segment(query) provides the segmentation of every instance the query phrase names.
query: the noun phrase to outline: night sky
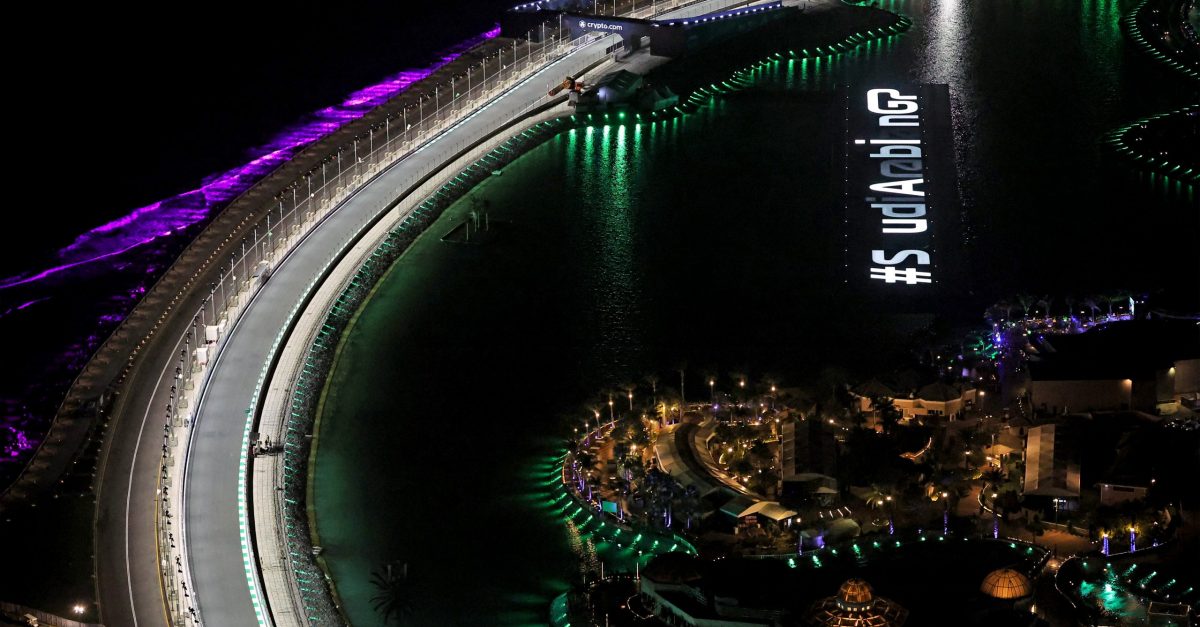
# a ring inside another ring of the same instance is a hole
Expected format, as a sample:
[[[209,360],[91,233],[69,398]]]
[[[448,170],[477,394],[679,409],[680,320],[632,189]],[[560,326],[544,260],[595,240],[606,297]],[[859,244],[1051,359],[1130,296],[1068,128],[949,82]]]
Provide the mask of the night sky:
[[[84,5],[65,10],[60,4],[28,4],[25,24],[42,25],[40,45],[28,48],[7,38],[3,45],[10,62],[9,99],[21,117],[10,120],[10,148],[22,162],[41,165],[27,168],[22,185],[10,191],[10,205],[32,229],[3,229],[1,272],[27,269],[29,258],[50,254],[84,230],[143,205],[193,187],[205,176],[241,163],[245,152],[304,114],[339,101],[347,93],[404,68],[425,65],[432,52],[490,28],[507,0],[474,0],[393,2],[362,0],[334,4],[310,1],[200,2],[190,1],[169,6]],[[69,176],[63,177],[64,158],[84,162],[85,168],[70,164]],[[377,14],[378,19],[363,19],[363,13]]]

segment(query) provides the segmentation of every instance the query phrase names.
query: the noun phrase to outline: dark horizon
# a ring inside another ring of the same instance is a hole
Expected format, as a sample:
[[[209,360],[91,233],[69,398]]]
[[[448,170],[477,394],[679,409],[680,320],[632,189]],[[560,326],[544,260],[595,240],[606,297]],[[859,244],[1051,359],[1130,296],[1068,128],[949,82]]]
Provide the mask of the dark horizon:
[[[85,231],[155,201],[194,188],[207,177],[243,163],[247,154],[291,123],[316,110],[339,102],[346,94],[398,71],[427,65],[437,51],[492,27],[508,0],[456,0],[455,20],[445,20],[446,4],[424,0],[404,4],[357,0],[354,10],[315,2],[193,3],[170,15],[139,12],[133,20],[114,19],[112,8],[90,5],[72,10],[76,19],[59,22],[48,45],[56,56],[75,60],[72,65],[47,67],[10,42],[8,56],[27,60],[16,65],[10,91],[30,98],[14,137],[21,159],[50,164],[73,153],[60,147],[77,141],[83,148],[88,167],[74,169],[66,186],[60,181],[61,168],[28,168],[26,182],[15,195],[13,206],[37,208],[22,212],[23,229],[7,229],[1,239],[0,276],[28,270]],[[354,40],[354,46],[320,46],[302,36],[307,24],[320,23],[322,42]],[[50,5],[33,5],[34,21],[56,21]],[[70,194],[46,207],[45,191],[63,188]],[[361,20],[364,13],[380,14],[380,19]],[[186,22],[172,19],[183,13]]]
[[[653,595],[614,573],[651,575],[650,562],[682,545],[702,559],[767,555],[805,580],[796,619],[820,590],[806,569],[821,569],[823,587],[860,574],[917,617],[943,615],[899,565],[921,559],[913,548],[869,565],[858,549],[954,539],[1000,551],[947,552],[959,614],[979,606],[978,582],[1014,561],[1049,625],[1073,624],[1105,573],[1048,556],[1164,557],[1157,580],[1191,584],[1195,485],[1181,482],[1200,461],[1200,268],[1188,243],[1200,236],[1193,162],[1200,140],[1199,71],[1182,77],[1136,43],[1155,38],[1160,7],[1184,5],[1200,18],[1200,0],[1085,0],[1078,4],[993,5],[954,0],[801,0],[745,21],[694,18],[686,51],[613,45],[617,21],[570,23],[596,35],[539,39],[492,27],[512,0],[189,4],[182,7],[36,9],[54,64],[11,46],[17,94],[38,96],[12,143],[23,174],[0,264],[0,328],[15,355],[0,380],[0,482],[0,550],[15,567],[0,569],[0,600],[92,622],[121,625],[252,624],[264,614],[390,623],[374,599],[387,585],[405,624],[607,624],[609,610],[644,621]],[[1133,611],[1160,592],[1142,573],[1116,586]],[[403,563],[403,586],[378,581]]]

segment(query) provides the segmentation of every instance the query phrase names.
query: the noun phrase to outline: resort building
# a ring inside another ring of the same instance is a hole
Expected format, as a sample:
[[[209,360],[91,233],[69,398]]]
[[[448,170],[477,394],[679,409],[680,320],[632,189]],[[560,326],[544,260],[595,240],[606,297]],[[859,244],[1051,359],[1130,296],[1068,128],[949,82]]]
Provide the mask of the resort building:
[[[1074,441],[1070,438],[1069,427],[1062,424],[1048,424],[1029,428],[1025,452],[1026,461],[1023,494],[1072,499],[1078,499],[1080,492],[1080,466]]]
[[[1003,600],[1014,600],[1030,597],[1033,591],[1032,584],[1027,576],[1011,568],[1002,568],[989,573],[984,579],[980,587],[980,591],[991,598]]]
[[[976,600],[977,610],[966,624],[991,627],[1040,627],[1048,625],[1032,612],[1034,601],[1034,586],[1027,575],[1015,569],[1006,567],[995,570],[986,575],[979,588],[982,597]]]
[[[853,578],[843,583],[836,595],[818,601],[810,611],[806,618],[805,624],[817,627],[897,627],[902,626],[909,615],[906,609],[887,599],[875,596],[870,585],[861,579]]]
[[[1132,409],[1163,415],[1174,414],[1182,404],[1195,405],[1200,395],[1200,325],[1190,320],[1137,320],[1105,324],[1081,334],[1037,337],[1028,347],[1031,384],[1029,390],[1032,406],[1045,413],[1062,414],[1075,412]]]
[[[782,484],[781,497],[785,501],[802,505],[828,505],[838,493],[836,476],[837,470],[838,446],[833,432],[820,421],[821,420],[786,420],[781,425],[781,458]]]
[[[901,413],[904,420],[917,419],[921,420],[943,418],[951,421],[960,419],[966,410],[974,405],[978,390],[960,385],[941,382],[935,382],[920,388],[907,396],[896,394],[892,389],[876,380],[872,380],[853,389],[852,393],[858,398],[860,412],[874,415],[877,410],[872,399],[881,397],[891,399],[894,405]]]

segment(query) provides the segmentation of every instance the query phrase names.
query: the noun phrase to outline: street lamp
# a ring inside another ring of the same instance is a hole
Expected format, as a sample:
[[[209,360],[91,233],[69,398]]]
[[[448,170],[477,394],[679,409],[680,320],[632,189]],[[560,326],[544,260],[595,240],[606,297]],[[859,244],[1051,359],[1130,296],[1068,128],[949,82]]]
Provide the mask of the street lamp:
[[[709,382],[710,388],[710,401],[715,404],[715,380],[710,378]]]
[[[610,421],[615,421],[613,405],[613,400],[610,395],[609,401],[608,399],[608,404],[610,411]]]
[[[633,407],[632,403],[633,395],[632,391],[628,391],[629,408],[631,412],[633,411]]]
[[[943,501],[944,505],[943,522],[943,535],[948,535],[948,506],[949,508],[948,496],[949,496],[947,492],[942,492],[941,494]]]

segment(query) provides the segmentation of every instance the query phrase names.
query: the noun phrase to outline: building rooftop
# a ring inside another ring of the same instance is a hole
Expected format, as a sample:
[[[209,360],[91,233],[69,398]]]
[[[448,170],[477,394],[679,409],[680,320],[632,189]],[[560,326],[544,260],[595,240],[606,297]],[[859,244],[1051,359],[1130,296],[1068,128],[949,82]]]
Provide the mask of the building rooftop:
[[[854,393],[860,396],[870,398],[880,397],[895,398],[896,394],[891,388],[881,382],[877,379],[872,379],[854,388]]]
[[[861,609],[869,606],[873,599],[873,594],[870,586],[866,581],[856,578],[852,578],[843,583],[838,592],[837,599],[845,609]]]
[[[1010,568],[1002,568],[991,572],[984,579],[980,587],[980,591],[993,598],[1000,599],[1016,599],[1032,595],[1032,585],[1029,579],[1023,574]]]
[[[820,627],[897,627],[904,624],[909,612],[906,609],[885,598],[875,596],[869,584],[861,579],[853,578],[843,583],[837,595],[820,600],[812,608],[807,615],[805,624]]]
[[[1053,336],[1038,340],[1038,356],[1030,358],[1030,374],[1036,380],[1105,380],[1147,377],[1160,370],[1170,368],[1177,360],[1200,359],[1200,323],[1190,320],[1174,320],[1157,319],[1116,322],[1102,325],[1081,334]]]
[[[939,381],[922,387],[917,393],[916,397],[921,400],[927,401],[946,402],[958,399],[962,397],[962,391],[960,387]]]
[[[1075,442],[1068,426],[1063,424],[1055,425],[1051,424],[1034,427],[1029,430],[1026,445],[1026,460],[1024,494],[1030,494],[1057,497],[1078,497],[1080,493],[1080,469]]]

